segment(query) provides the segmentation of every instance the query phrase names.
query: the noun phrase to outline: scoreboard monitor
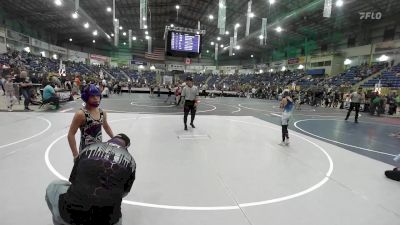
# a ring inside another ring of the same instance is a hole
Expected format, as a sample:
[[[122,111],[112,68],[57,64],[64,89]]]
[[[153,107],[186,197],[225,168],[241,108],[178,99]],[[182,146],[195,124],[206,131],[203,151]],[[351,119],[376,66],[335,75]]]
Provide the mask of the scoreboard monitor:
[[[201,46],[202,36],[199,34],[186,33],[182,32],[173,31],[169,31],[168,33],[167,44],[167,55],[171,56],[186,57],[197,57],[200,53],[201,55]]]

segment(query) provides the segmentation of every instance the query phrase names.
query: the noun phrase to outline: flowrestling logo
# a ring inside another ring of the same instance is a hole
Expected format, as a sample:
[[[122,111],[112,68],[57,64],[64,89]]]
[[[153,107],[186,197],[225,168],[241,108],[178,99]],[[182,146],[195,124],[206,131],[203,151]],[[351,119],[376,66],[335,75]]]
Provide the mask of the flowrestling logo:
[[[382,17],[382,13],[380,12],[359,12],[360,16],[360,20],[380,20]]]

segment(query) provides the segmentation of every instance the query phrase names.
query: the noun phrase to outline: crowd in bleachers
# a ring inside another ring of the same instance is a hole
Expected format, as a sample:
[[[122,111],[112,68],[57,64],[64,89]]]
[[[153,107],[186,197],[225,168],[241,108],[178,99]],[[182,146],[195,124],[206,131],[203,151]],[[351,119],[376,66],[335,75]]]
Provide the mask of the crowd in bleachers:
[[[374,87],[375,85],[376,84],[380,82],[381,86],[384,87],[400,88],[400,64],[397,65],[391,68],[387,68],[383,69],[380,75],[370,80],[363,85],[363,87]]]
[[[209,75],[202,73],[192,73],[190,74],[182,74],[178,75],[178,79],[182,81],[185,80],[188,75],[191,75],[189,76],[193,77],[193,82],[196,84],[200,84],[204,85],[209,77]]]
[[[216,74],[194,73],[185,73],[175,76],[175,82],[183,81],[188,76],[192,76],[195,84],[199,86],[201,90],[209,90],[230,91],[238,93],[241,96],[248,96],[260,98],[277,99],[279,95],[279,89],[295,86],[300,86],[302,91],[297,93],[299,98],[306,104],[314,105],[337,106],[344,102],[345,91],[349,91],[354,85],[368,78],[370,79],[361,86],[363,87],[372,88],[380,82],[382,87],[400,88],[400,64],[392,67],[387,63],[380,63],[372,66],[364,65],[350,67],[346,71],[335,76],[328,77],[322,76],[323,77],[308,76],[302,71],[282,71],[270,73],[220,75]],[[60,88],[66,88],[65,84],[70,83],[68,88],[73,89],[75,78],[79,77],[83,84],[91,82],[101,84],[108,87],[111,92],[121,92],[122,87],[145,88],[156,88],[160,87],[169,88],[168,84],[164,85],[157,83],[156,72],[152,71],[139,71],[130,69],[125,67],[121,68],[112,68],[108,66],[92,65],[87,65],[80,63],[64,61],[66,71],[65,76],[60,76]],[[47,84],[49,75],[53,73],[58,75],[60,65],[58,60],[33,55],[27,52],[8,51],[10,52],[0,55],[0,76],[12,75],[16,80],[21,72],[26,70],[29,75],[28,78],[31,83],[42,84],[42,88]],[[390,99],[396,99],[397,96],[385,96],[386,101],[390,103]],[[77,93],[81,87],[76,87]],[[103,78],[98,75],[103,73]],[[375,77],[371,79],[372,74]]]
[[[3,87],[8,84],[10,94],[12,98],[16,97],[20,103],[23,95],[25,110],[30,111],[29,105],[41,105],[46,101],[43,101],[43,90],[46,86],[51,85],[60,92],[58,94],[57,105],[58,107],[58,100],[71,100],[73,95],[79,95],[81,88],[87,83],[97,81],[98,79],[92,71],[82,63],[78,63],[69,61],[64,61],[65,71],[60,70],[60,61],[40,56],[34,55],[28,52],[22,51],[21,52],[9,50],[7,53],[0,55],[0,86]],[[3,95],[5,95],[5,91],[2,87]],[[8,105],[9,111],[13,110]],[[81,85],[80,80],[83,80]],[[80,81],[78,83],[76,79]]]

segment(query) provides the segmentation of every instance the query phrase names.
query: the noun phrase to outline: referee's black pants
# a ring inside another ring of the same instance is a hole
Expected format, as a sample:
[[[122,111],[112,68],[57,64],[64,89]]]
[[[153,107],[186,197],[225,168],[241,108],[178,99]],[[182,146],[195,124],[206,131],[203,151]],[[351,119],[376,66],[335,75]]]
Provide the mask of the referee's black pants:
[[[184,106],[184,124],[187,125],[187,120],[189,112],[191,113],[191,123],[192,125],[195,118],[197,107],[195,105],[195,101],[187,100],[186,99]]]
[[[351,102],[350,105],[350,107],[347,114],[346,119],[346,121],[349,117],[352,111],[355,109],[356,114],[355,115],[355,122],[359,121],[358,120],[359,115],[360,103],[355,103]]]

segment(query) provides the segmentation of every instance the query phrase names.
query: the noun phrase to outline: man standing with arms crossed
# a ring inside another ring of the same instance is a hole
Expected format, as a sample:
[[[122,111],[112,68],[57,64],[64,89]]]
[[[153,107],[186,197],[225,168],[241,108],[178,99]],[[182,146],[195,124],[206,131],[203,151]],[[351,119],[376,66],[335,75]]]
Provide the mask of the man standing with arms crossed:
[[[186,85],[183,89],[182,92],[181,97],[185,98],[184,107],[184,129],[188,131],[187,124],[187,118],[190,111],[191,115],[191,122],[190,124],[192,128],[196,128],[195,127],[193,123],[195,118],[197,107],[199,100],[199,92],[197,87],[193,85],[193,80],[191,77],[187,77],[186,80]]]

